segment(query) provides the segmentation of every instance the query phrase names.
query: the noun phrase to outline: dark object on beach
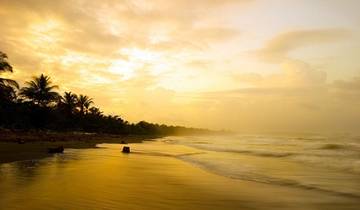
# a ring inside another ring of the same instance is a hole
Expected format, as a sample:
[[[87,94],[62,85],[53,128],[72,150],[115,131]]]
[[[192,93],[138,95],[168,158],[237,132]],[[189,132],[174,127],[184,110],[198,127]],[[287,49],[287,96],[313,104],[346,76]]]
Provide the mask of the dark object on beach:
[[[122,139],[121,144],[128,144],[123,140]]]
[[[126,146],[124,146],[122,150],[123,153],[130,153],[130,147]]]
[[[48,148],[48,153],[63,153],[64,149],[64,147],[62,146],[58,146],[60,147],[52,148]]]
[[[20,144],[25,144],[25,141],[23,140],[18,140],[17,143]]]

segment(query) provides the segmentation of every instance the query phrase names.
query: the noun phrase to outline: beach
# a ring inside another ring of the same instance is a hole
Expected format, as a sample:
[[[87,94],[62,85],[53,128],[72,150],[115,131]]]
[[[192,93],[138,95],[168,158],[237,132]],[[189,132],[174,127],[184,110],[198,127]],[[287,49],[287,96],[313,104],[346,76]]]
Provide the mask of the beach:
[[[66,148],[94,148],[97,144],[104,143],[139,143],[145,140],[150,140],[156,138],[156,136],[152,136],[146,135],[142,136],[138,135],[125,135],[103,134],[86,133],[62,132],[42,132],[36,131],[20,132],[6,131],[2,130],[0,133],[0,163],[24,160],[44,158],[52,155],[48,153],[48,148],[52,148],[62,146]]]
[[[129,143],[133,153],[127,154],[121,153],[122,144],[97,144],[98,148],[78,149],[66,149],[64,154],[57,154],[46,158],[0,164],[0,206],[4,209],[337,209],[357,209],[360,201],[356,198],[302,188],[262,183],[237,179],[220,175],[190,162],[182,160],[186,157],[201,155],[205,151],[187,146],[163,143],[170,138],[166,138],[142,143]]]

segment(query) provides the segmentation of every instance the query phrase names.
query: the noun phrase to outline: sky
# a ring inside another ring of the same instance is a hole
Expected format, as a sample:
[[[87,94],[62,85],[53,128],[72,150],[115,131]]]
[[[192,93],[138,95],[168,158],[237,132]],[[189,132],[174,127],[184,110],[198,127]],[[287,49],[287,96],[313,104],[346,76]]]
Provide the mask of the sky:
[[[91,96],[98,107],[108,114],[116,114],[131,122],[143,120],[158,123],[215,129],[227,129],[244,132],[360,132],[360,12],[360,1],[354,0],[173,0],[62,0],[55,1],[40,0],[0,0],[0,51],[6,52],[15,72],[7,76],[23,84],[34,76],[45,73],[60,87],[59,91],[70,91]]]

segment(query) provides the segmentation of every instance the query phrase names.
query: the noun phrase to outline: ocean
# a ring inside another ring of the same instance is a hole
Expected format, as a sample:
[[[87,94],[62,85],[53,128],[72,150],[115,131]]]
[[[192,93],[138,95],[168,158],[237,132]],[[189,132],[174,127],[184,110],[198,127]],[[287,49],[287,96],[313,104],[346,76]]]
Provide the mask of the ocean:
[[[360,198],[360,137],[348,135],[335,135],[329,136],[313,135],[229,135],[227,136],[202,136],[168,137],[157,140],[163,144],[183,145],[187,147],[196,148],[198,151],[193,154],[178,155],[177,158],[191,163],[198,167],[220,175],[235,179],[265,183],[275,185],[284,185],[292,187],[310,189],[327,193]]]

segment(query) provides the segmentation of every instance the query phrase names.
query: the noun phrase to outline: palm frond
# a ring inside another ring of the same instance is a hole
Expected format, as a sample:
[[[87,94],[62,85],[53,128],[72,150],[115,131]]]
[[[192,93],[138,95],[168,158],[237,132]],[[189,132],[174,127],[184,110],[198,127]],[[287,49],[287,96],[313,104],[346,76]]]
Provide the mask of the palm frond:
[[[13,70],[12,66],[8,63],[7,58],[8,58],[6,54],[2,52],[0,52],[0,72],[13,72]]]
[[[19,86],[19,85],[15,80],[3,78],[0,78],[0,82],[1,84],[17,88],[18,90]]]

